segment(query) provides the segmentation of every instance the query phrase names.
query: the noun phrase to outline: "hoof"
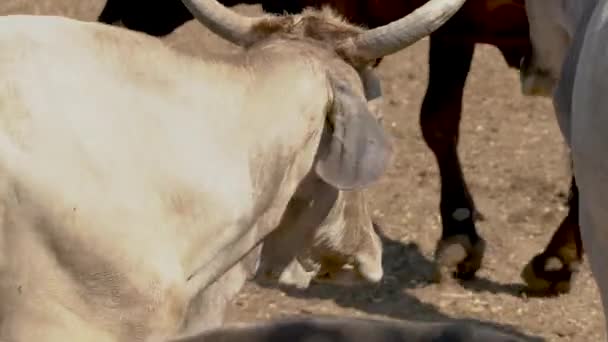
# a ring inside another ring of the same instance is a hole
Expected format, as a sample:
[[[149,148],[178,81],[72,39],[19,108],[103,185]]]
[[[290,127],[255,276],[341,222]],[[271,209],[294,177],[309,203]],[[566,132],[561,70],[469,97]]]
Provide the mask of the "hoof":
[[[328,271],[323,271],[316,275],[313,279],[314,282],[323,284],[336,285],[348,287],[367,286],[377,284],[382,280],[383,274],[382,268],[375,268],[372,270],[365,271],[358,267],[350,265],[345,265],[339,269]]]
[[[313,279],[314,282],[318,283],[351,287],[377,284],[382,280],[383,274],[381,259],[369,258],[362,256],[358,256],[354,265],[350,263],[330,263],[326,261],[319,271]]]
[[[538,295],[550,296],[569,293],[574,276],[577,272],[581,262],[574,260],[568,263],[558,256],[552,255],[550,256],[542,253],[535,256],[524,268],[521,273],[521,277],[524,281],[526,285],[525,291]]]
[[[456,278],[462,280],[467,280],[473,278],[481,266],[486,244],[484,239],[480,238],[473,245],[468,236],[462,235],[456,235],[439,241],[435,253],[435,264],[434,281],[439,282],[447,278]]]

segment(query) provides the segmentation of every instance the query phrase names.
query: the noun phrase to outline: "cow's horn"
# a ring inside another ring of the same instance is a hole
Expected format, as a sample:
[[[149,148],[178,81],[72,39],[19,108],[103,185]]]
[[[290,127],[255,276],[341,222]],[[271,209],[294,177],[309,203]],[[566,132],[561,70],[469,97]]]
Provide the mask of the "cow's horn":
[[[257,23],[264,19],[264,16],[255,18],[242,15],[224,6],[215,0],[182,0],[183,3],[197,20],[214,33],[227,40],[239,46],[246,46],[254,42],[255,38],[252,29]]]
[[[400,19],[383,26],[368,30],[355,37],[349,38],[345,43],[346,51],[350,51],[360,58],[364,58],[368,62],[396,52],[409,46],[429,35],[440,27],[447,21],[462,7],[466,0],[431,0],[408,15]]]

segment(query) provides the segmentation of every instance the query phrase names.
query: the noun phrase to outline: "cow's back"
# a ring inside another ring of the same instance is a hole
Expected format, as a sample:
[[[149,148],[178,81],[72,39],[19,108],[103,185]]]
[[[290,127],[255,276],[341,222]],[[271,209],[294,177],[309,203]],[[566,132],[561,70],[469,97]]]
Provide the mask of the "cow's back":
[[[221,96],[224,86],[207,87],[190,74],[201,71],[201,79],[223,73],[198,67],[186,57],[176,55],[153,38],[119,29],[54,17],[7,16],[0,18],[0,166],[2,177],[0,205],[3,220],[0,227],[0,341],[117,341],[169,335],[177,331],[183,319],[190,295],[186,281],[198,261],[210,259],[224,244],[214,242],[219,232],[251,208],[251,196],[247,151],[239,139],[229,138],[235,127],[238,101],[224,102]],[[191,246],[194,241],[205,241],[193,255],[184,246]],[[220,119],[194,108],[207,108],[210,113],[223,113]],[[230,187],[218,179],[231,178]],[[208,101],[208,107],[201,106],[199,101]],[[233,84],[227,75],[225,85]]]

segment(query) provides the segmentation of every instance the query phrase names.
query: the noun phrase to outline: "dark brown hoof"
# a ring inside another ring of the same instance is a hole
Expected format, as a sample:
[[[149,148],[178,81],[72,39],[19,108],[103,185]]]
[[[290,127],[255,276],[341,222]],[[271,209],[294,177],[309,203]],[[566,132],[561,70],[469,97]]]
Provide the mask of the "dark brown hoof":
[[[525,282],[527,287],[525,291],[535,295],[550,296],[569,293],[574,276],[577,272],[580,265],[580,261],[574,260],[569,262],[558,256],[541,253],[535,256],[524,268],[521,273],[521,277]]]
[[[473,245],[467,235],[456,235],[439,241],[435,253],[435,268],[434,281],[439,282],[449,277],[464,280],[472,279],[481,266],[486,244],[484,239],[480,238]]]

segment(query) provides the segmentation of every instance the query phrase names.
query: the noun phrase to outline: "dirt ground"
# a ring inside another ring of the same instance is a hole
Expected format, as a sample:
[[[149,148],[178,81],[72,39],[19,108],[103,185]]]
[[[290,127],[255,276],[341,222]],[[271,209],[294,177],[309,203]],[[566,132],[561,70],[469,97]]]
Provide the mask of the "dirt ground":
[[[554,298],[523,298],[517,294],[521,285],[520,270],[533,255],[542,249],[566,212],[564,206],[569,174],[564,147],[548,100],[527,98],[520,95],[517,71],[508,68],[495,48],[487,46],[478,46],[465,92],[460,151],[466,178],[478,206],[486,219],[478,225],[489,246],[478,279],[462,284],[431,285],[431,256],[440,232],[440,222],[438,213],[439,189],[438,172],[433,155],[423,142],[418,123],[418,114],[427,79],[427,39],[406,50],[385,59],[378,70],[383,82],[385,125],[394,140],[396,157],[388,173],[369,193],[369,202],[384,239],[385,277],[379,286],[364,288],[344,288],[314,285],[307,291],[295,292],[269,288],[249,282],[230,309],[229,321],[253,321],[293,315],[337,315],[402,320],[437,320],[466,319],[518,331],[534,340],[540,337],[550,341],[598,341],[606,338],[597,290],[585,263],[570,294]],[[1,0],[0,14],[27,13],[64,15],[85,20],[94,20],[103,6],[103,0]],[[212,35],[196,23],[190,22],[168,38],[168,43],[188,53],[199,54],[208,49],[230,49],[231,45]],[[255,5],[238,9],[255,14],[260,10]]]

